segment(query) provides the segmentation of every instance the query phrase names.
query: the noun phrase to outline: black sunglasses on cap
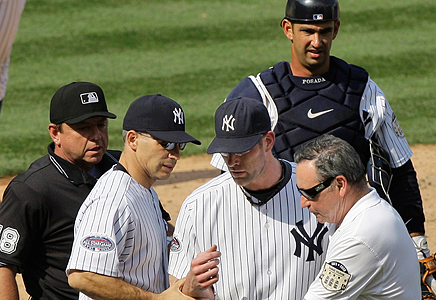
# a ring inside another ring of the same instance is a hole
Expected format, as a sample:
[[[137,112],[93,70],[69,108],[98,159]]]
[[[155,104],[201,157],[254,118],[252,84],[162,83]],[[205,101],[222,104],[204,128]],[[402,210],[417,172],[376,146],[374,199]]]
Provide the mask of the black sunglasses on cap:
[[[336,177],[330,177],[325,180],[317,185],[311,188],[307,189],[300,189],[298,186],[297,188],[301,195],[302,195],[308,199],[311,200],[315,198],[319,193],[330,186],[333,181]]]

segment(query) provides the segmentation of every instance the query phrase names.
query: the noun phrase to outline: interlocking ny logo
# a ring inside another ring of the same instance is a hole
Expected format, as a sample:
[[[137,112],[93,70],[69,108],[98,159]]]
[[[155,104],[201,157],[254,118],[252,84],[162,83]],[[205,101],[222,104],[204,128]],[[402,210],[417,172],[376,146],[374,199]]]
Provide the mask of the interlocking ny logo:
[[[184,124],[184,114],[181,108],[175,108],[173,112],[174,116],[174,123],[179,124]]]
[[[229,115],[225,115],[223,119],[223,123],[222,128],[223,131],[235,130],[234,126],[235,118],[234,119],[233,115],[227,116]]]
[[[327,232],[329,230],[320,223],[319,222],[315,231],[310,238],[308,234],[305,230],[302,221],[296,223],[298,230],[298,232],[295,228],[291,230],[291,232],[295,239],[296,243],[296,248],[294,253],[297,257],[301,257],[301,244],[303,244],[309,248],[309,253],[307,257],[306,261],[314,261],[314,252],[317,252],[318,255],[321,255],[323,253],[322,244],[323,237]],[[317,244],[315,246],[314,240],[316,239]]]

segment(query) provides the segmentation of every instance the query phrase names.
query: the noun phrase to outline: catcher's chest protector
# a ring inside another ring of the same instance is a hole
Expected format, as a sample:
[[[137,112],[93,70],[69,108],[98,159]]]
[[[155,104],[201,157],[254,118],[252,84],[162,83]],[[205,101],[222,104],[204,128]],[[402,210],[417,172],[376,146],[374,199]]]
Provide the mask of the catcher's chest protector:
[[[347,64],[345,61],[332,57],[330,71],[322,76],[305,78],[292,76],[288,62],[279,62],[273,68],[263,71],[260,76],[262,80],[275,102],[279,116],[277,124],[275,128],[276,140],[273,152],[278,157],[293,161],[293,153],[304,143],[318,136],[327,133],[337,136],[347,141],[356,149],[364,163],[369,159],[369,145],[364,136],[364,125],[361,120],[359,113],[360,100],[366,86],[368,78],[368,74],[364,69],[357,66]]]

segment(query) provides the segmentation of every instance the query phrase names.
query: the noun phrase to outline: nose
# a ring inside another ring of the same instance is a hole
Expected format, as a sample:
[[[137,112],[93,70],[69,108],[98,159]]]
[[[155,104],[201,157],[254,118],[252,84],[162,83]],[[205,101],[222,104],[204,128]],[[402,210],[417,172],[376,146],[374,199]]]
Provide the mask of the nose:
[[[239,164],[241,158],[233,153],[229,153],[227,157],[225,157],[225,160],[227,164],[229,167],[233,167]]]
[[[169,152],[169,157],[173,159],[178,160],[180,159],[180,149],[178,145],[176,145],[173,150],[168,150]]]
[[[313,38],[312,43],[313,47],[317,48],[320,47],[321,43],[321,38],[319,33],[317,32],[313,34]]]
[[[100,140],[102,136],[102,134],[98,126],[99,125],[92,125],[90,131],[90,140]]]
[[[310,203],[308,199],[302,195],[300,197],[300,203],[302,208],[305,208],[310,206]]]

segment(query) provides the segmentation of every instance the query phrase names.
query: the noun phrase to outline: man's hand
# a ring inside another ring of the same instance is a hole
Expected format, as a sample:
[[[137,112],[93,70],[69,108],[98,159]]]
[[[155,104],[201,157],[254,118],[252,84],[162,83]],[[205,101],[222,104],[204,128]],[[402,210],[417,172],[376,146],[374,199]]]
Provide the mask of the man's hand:
[[[199,253],[196,258],[192,260],[191,264],[191,268],[186,278],[182,291],[184,294],[189,295],[197,299],[213,299],[215,298],[213,289],[212,285],[218,281],[218,269],[219,259],[221,253],[217,251],[217,246],[213,245],[211,248],[204,252]]]
[[[183,294],[181,291],[182,286],[186,283],[185,282],[186,278],[181,278],[183,279],[178,280],[173,284],[166,290],[157,296],[157,300],[186,300],[190,299],[193,300],[194,298],[188,296]]]

